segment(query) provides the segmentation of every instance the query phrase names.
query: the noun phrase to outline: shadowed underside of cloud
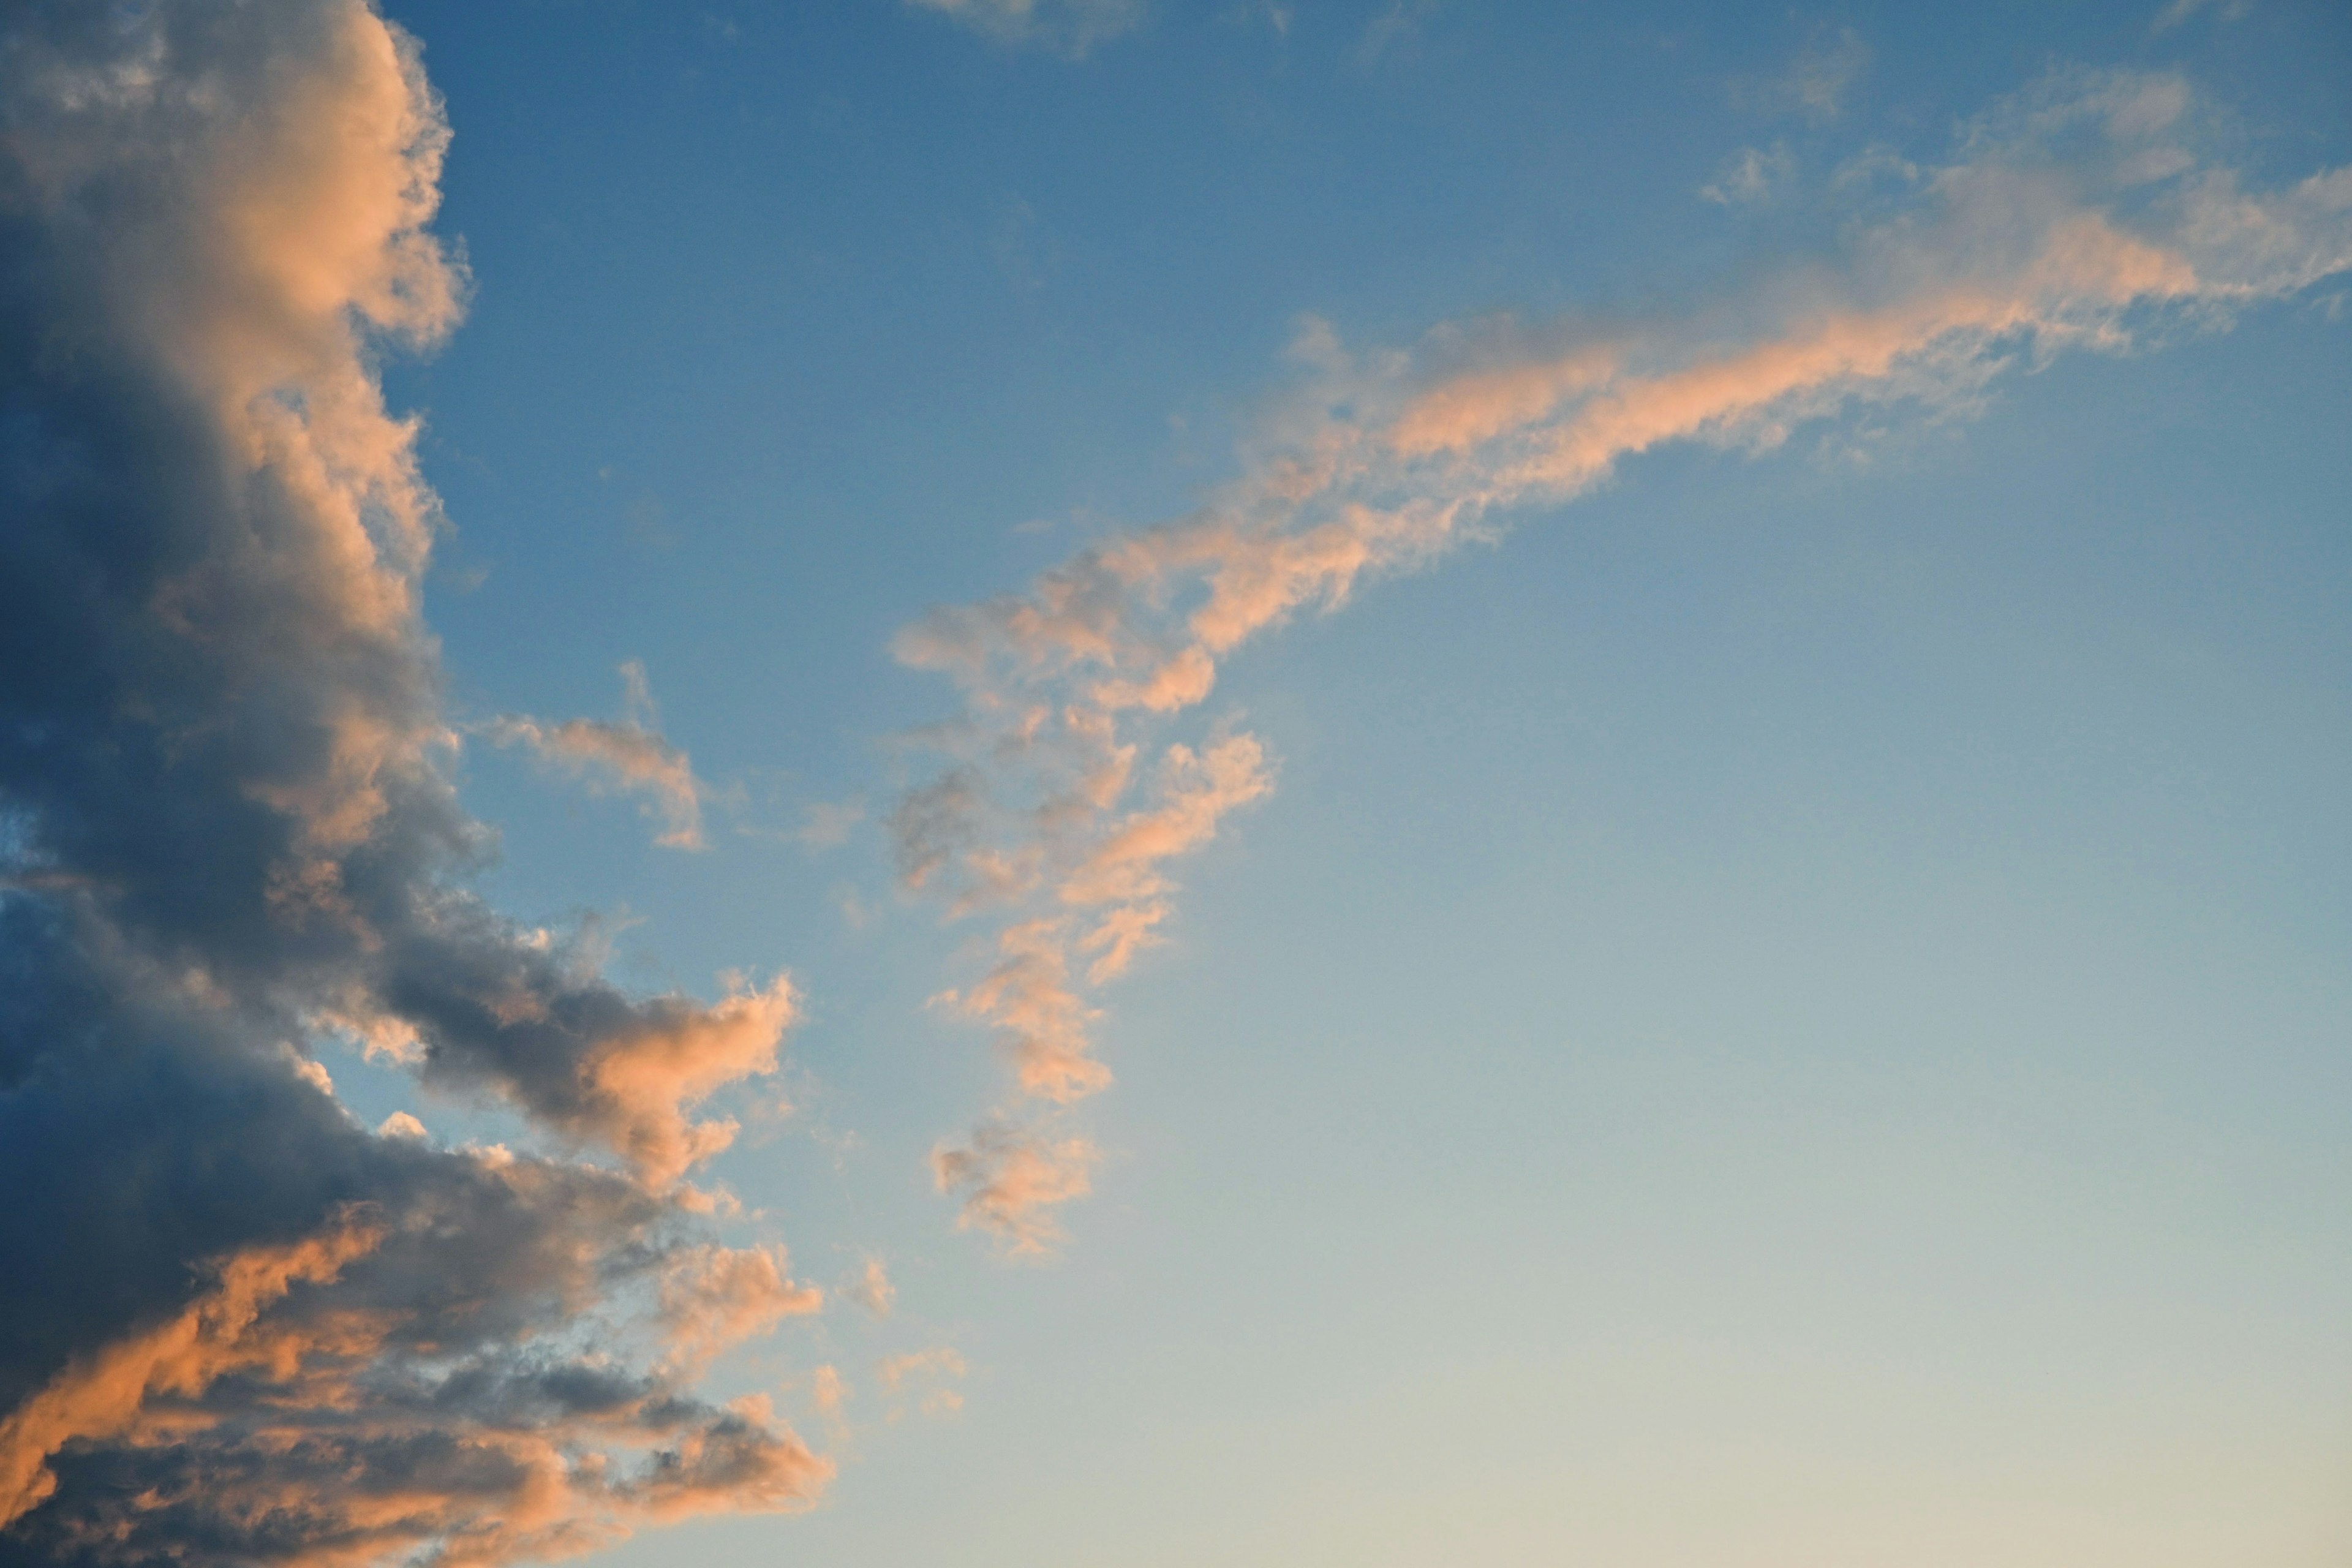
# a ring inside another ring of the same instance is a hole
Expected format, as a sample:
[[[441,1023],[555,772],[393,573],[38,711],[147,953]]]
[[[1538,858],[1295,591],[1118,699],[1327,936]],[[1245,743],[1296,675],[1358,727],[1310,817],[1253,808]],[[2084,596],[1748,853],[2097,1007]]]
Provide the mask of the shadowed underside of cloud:
[[[1305,383],[1265,421],[1237,478],[1195,514],[1093,546],[1016,595],[933,611],[898,637],[901,660],[951,676],[966,699],[961,718],[925,732],[947,765],[901,801],[890,819],[906,887],[941,901],[950,917],[997,921],[994,968],[941,1002],[994,1027],[1029,1110],[1000,1112],[934,1158],[941,1186],[963,1196],[963,1218],[1029,1250],[1052,1237],[1051,1206],[1085,1193],[1090,1152],[1053,1125],[1061,1107],[1109,1081],[1091,1046],[1099,1011],[1088,996],[1155,940],[1170,911],[1170,862],[1213,838],[1227,813],[1266,794],[1270,772],[1253,737],[1213,729],[1206,742],[1169,741],[1170,721],[1212,694],[1221,659],[1304,607],[1337,608],[1369,577],[1418,568],[1527,510],[1561,506],[1609,481],[1626,459],[1675,443],[1762,455],[1807,426],[1851,438],[1875,419],[1966,416],[2000,375],[2072,348],[2128,353],[2171,331],[2223,327],[2240,309],[2287,296],[2352,265],[2352,169],[2259,191],[2204,153],[2210,112],[2176,76],[2059,74],[1965,128],[1950,163],[1916,176],[1830,260],[1688,311],[1628,321],[1484,320],[1444,326],[1409,350],[1351,356],[1319,325],[1299,340]]]
[[[688,1176],[734,1130],[696,1108],[733,1081],[772,1069],[795,1004],[789,984],[741,984],[718,1003],[619,992],[583,948],[506,921],[464,887],[487,837],[457,806],[419,584],[438,518],[414,461],[415,422],[387,413],[371,363],[379,344],[429,344],[456,322],[464,280],[428,231],[446,132],[411,43],[359,0],[0,7],[0,1564],[491,1563],[565,1554],[691,1512],[803,1505],[830,1470],[760,1404],[709,1405],[689,1380],[730,1342],[816,1306],[772,1249],[719,1247]],[[348,1031],[444,1089],[489,1098],[527,1119],[544,1152],[436,1149],[397,1118],[378,1136],[347,1114],[309,1050],[321,1030]]]

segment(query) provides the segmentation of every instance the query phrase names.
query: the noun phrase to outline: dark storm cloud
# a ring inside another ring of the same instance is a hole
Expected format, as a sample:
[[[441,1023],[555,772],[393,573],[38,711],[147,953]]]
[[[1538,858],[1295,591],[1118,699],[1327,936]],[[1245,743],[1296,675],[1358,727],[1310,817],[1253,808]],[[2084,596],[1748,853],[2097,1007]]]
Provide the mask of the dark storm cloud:
[[[734,1079],[771,1069],[794,1004],[783,981],[709,1004],[620,993],[583,952],[502,919],[461,885],[489,846],[454,799],[436,647],[419,616],[420,580],[439,517],[414,461],[415,425],[385,411],[372,363],[381,345],[428,344],[455,324],[465,279],[429,233],[446,131],[412,43],[357,0],[72,5],[0,4],[0,1563],[492,1562],[593,1546],[649,1520],[806,1501],[829,1471],[757,1403],[714,1407],[681,1384],[676,1342],[708,1347],[814,1306],[770,1249],[722,1250],[698,1230],[688,1173],[732,1132],[693,1107]],[[443,1087],[493,1095],[583,1158],[442,1149],[360,1128],[307,1052],[324,1029],[351,1032]],[[718,1278],[725,1301],[677,1283]]]

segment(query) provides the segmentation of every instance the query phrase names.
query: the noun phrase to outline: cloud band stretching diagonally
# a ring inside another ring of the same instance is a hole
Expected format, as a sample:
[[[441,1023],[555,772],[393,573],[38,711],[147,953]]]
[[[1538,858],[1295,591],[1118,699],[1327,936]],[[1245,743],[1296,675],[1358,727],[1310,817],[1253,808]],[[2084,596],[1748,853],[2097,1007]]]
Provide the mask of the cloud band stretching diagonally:
[[[563,1555],[689,1513],[805,1506],[831,1470],[761,1404],[710,1405],[691,1378],[730,1342],[815,1306],[775,1248],[719,1247],[691,1175],[734,1131],[701,1105],[740,1079],[772,1070],[796,1004],[788,982],[738,983],[721,1001],[627,995],[601,976],[591,950],[515,926],[466,889],[489,842],[456,805],[434,642],[420,619],[420,583],[439,519],[414,459],[416,423],[386,411],[372,362],[383,346],[430,344],[456,323],[466,281],[430,232],[446,130],[414,44],[361,0],[163,1],[136,6],[0,5],[0,1565],[487,1563]],[[356,1122],[306,1051],[321,1029],[352,1032],[441,1089],[504,1104],[533,1130],[521,1152],[438,1148],[400,1116],[380,1136]]]
[[[2352,168],[2258,192],[2202,152],[2206,111],[2186,81],[2164,75],[2057,75],[1965,128],[1952,161],[1922,175],[1898,212],[1858,231],[1843,256],[1699,310],[1633,321],[1473,321],[1439,328],[1409,351],[1353,357],[1319,326],[1300,340],[1307,384],[1272,413],[1236,479],[1195,514],[1093,546],[1016,595],[934,611],[898,636],[901,660],[951,676],[966,698],[961,718],[929,731],[950,765],[908,795],[892,818],[905,882],[961,917],[997,919],[994,969],[941,1000],[995,1027],[1030,1105],[1064,1105],[1109,1080],[1091,1050],[1101,1011],[1089,997],[1160,930],[1170,911],[1169,862],[1211,839],[1228,813],[1270,787],[1263,752],[1245,733],[1168,742],[1168,722],[1212,695],[1222,659],[1303,608],[1340,606],[1368,577],[1417,568],[1528,510],[1560,506],[1610,480],[1625,460],[1675,442],[1763,454],[1801,428],[1911,408],[1932,418],[1968,413],[2001,373],[2073,347],[2119,352],[2181,324],[2208,327],[2352,267]],[[1031,1249],[1050,1235],[1050,1206],[1084,1193],[1086,1163],[1051,1126],[998,1115],[934,1159],[942,1186],[963,1194],[965,1219]]]

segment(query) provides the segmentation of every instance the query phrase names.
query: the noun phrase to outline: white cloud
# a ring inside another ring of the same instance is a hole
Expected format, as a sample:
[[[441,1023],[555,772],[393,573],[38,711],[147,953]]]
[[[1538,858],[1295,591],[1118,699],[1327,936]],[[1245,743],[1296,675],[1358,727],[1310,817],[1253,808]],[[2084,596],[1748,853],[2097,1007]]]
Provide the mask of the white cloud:
[[[1010,43],[1037,47],[1076,58],[1083,57],[1096,44],[1139,27],[1146,13],[1142,0],[907,0],[908,4],[944,15],[972,28]]]
[[[1851,87],[1866,72],[1873,59],[1873,49],[1851,26],[1840,29],[1835,37],[1802,50],[1776,85],[1776,96],[1814,119],[1830,119],[1841,111]]]
[[[1724,205],[1761,204],[1770,199],[1779,186],[1793,175],[1795,161],[1784,144],[1776,142],[1770,149],[1743,148],[1726,162],[1713,181],[1700,188],[1699,195],[1705,199]]]

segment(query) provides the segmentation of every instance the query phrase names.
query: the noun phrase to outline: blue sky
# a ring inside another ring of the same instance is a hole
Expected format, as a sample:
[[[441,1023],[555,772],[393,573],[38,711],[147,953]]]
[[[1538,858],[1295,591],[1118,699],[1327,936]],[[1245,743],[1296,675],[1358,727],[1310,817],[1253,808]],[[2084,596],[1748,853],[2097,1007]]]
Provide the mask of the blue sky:
[[[375,1145],[399,1111],[452,1162],[489,1142],[611,1173],[728,1248],[782,1246],[824,1310],[778,1303],[698,1381],[713,1404],[759,1394],[837,1473],[606,1546],[615,1563],[1506,1565],[2333,1565],[2352,1550],[2347,1035],[2352,1035],[2352,16],[2316,3],[1789,9],[1452,4],[658,6],[384,5],[415,40],[452,134],[431,226],[464,262],[464,318],[429,354],[365,350],[446,521],[423,573],[415,724],[460,737],[423,763],[497,838],[479,868],[431,860],[416,885],[462,887],[616,993],[723,1009],[788,971],[799,998],[776,1073],[737,1064],[709,1103],[742,1124],[681,1194],[622,1112],[551,1107],[524,1069],[459,1057],[362,956],[299,984],[339,1112]],[[700,846],[658,843],[677,800],[593,738],[621,733],[682,772]],[[1748,391],[1848,329],[1900,342]],[[1288,597],[1225,636],[1219,596],[1297,572]],[[1133,744],[1095,806],[1033,810]],[[0,784],[41,846],[43,759]],[[391,1017],[426,1044],[363,1058],[352,1034]],[[1075,583],[1084,627],[1020,617]],[[1157,941],[1113,964],[1105,910]],[[887,1312],[856,1302],[870,1260],[892,1281]],[[1366,552],[1306,565],[1265,540]],[[679,1339],[646,1375],[683,1388]]]

